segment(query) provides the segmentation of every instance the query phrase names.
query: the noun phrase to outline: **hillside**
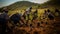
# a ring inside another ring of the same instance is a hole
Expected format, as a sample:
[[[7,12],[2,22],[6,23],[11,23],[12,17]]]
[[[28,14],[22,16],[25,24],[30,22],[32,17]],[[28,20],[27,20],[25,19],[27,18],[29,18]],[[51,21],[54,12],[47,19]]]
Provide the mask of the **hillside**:
[[[30,2],[28,1],[20,1],[16,2],[6,7],[10,10],[21,9],[22,9],[32,6],[38,6],[40,4]]]
[[[46,2],[42,5],[44,6],[48,6],[52,8],[52,7],[56,8],[60,8],[60,0],[51,0]]]

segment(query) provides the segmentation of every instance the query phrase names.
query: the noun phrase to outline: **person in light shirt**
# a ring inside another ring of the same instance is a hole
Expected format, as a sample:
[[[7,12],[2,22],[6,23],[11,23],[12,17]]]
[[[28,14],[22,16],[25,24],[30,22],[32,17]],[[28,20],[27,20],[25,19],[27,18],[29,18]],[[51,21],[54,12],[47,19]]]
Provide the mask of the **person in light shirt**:
[[[24,13],[28,16],[27,17],[29,21],[31,19],[29,18],[32,7],[30,7],[26,9],[26,13]]]

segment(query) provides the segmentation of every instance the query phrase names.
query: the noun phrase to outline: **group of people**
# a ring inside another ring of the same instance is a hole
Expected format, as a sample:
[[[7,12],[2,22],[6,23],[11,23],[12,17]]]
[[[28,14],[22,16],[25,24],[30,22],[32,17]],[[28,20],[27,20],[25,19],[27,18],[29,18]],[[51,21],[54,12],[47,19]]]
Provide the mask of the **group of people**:
[[[32,21],[35,20],[36,18],[38,18],[38,15],[37,14],[38,14],[38,10],[36,9],[36,11],[32,13],[31,13],[32,12],[31,10],[32,10],[32,7],[29,7],[24,13],[23,15],[18,13],[14,14],[10,18],[8,14],[8,10],[5,9],[5,10],[2,11],[2,13],[0,13],[0,25],[2,25],[2,31],[1,34],[4,34],[6,30],[7,24],[8,22],[13,22],[17,26],[16,24],[19,23],[20,24],[20,26],[23,26],[24,25],[28,26],[28,24],[27,23],[24,23],[24,20],[27,22],[28,22],[28,20],[30,20],[31,18],[29,17],[30,15],[30,13],[33,15]],[[44,16],[43,16],[44,18],[42,19],[49,18],[50,20],[53,20],[55,16],[51,12],[49,9],[44,11]],[[59,10],[58,9],[55,10],[55,13],[58,13],[59,14]],[[30,24],[30,27],[32,27],[32,24]],[[26,15],[28,19],[26,20]],[[23,19],[20,18],[23,17]],[[39,23],[38,23],[38,26],[39,26]],[[19,22],[21,21],[22,23]],[[23,19],[25,19],[23,20]]]

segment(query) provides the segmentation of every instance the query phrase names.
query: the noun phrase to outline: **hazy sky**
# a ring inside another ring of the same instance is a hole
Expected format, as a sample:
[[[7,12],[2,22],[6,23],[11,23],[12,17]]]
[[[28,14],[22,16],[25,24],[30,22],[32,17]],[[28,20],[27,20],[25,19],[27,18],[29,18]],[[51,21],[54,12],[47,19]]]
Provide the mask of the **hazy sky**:
[[[24,1],[22,0],[0,0],[0,7],[7,6],[15,2],[20,1]],[[43,3],[49,0],[24,0],[27,1],[38,3]]]

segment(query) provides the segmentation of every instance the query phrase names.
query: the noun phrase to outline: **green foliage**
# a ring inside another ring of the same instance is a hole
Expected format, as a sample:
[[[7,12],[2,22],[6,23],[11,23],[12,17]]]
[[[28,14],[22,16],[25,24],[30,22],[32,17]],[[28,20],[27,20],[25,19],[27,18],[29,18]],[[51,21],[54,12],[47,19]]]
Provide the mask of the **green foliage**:
[[[60,0],[50,0],[46,2],[46,4],[55,5],[59,5],[60,4]]]
[[[42,7],[47,6],[49,8],[56,8],[60,9],[60,0],[50,0],[46,2],[42,4],[41,3]]]

